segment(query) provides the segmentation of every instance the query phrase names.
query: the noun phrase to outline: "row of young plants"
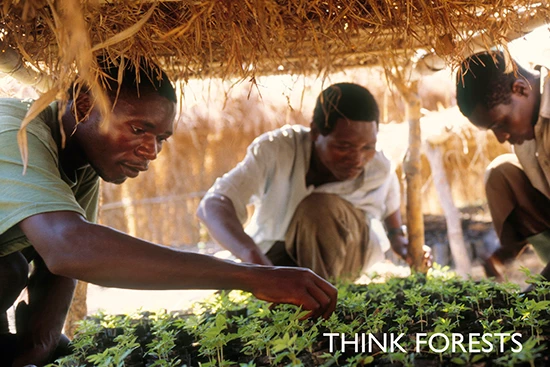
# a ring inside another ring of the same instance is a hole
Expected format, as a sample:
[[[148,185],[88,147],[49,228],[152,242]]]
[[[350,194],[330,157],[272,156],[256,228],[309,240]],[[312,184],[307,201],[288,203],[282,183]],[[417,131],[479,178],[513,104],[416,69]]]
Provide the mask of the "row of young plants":
[[[414,274],[405,278],[393,278],[367,285],[340,284],[337,311],[327,320],[302,320],[306,312],[289,305],[271,305],[240,292],[219,293],[184,313],[142,312],[131,315],[114,315],[99,314],[84,320],[72,344],[73,354],[60,359],[47,367],[78,366],[167,366],[200,366],[204,367],[225,366],[253,367],[258,366],[529,366],[550,366],[547,344],[550,333],[550,283],[537,276],[529,278],[534,290],[526,296],[515,283],[498,284],[488,280],[462,280],[444,269],[433,269],[428,275]]]

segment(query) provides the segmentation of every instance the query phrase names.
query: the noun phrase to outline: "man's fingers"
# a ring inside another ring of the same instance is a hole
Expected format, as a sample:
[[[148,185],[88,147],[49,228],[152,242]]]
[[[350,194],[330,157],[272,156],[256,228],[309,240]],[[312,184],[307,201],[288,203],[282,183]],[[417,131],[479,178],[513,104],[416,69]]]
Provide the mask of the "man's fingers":
[[[337,303],[337,297],[333,297],[330,302],[329,307],[324,310],[323,317],[324,319],[328,319],[332,314],[335,311]]]
[[[337,297],[337,289],[329,283],[314,273],[310,270],[301,268],[287,268],[283,267],[270,269],[275,270],[267,280],[267,282],[259,282],[259,289],[252,292],[257,298],[274,303],[287,303],[301,306],[304,310],[311,311],[303,319],[311,317],[317,317],[321,316],[328,318],[332,313],[336,307]],[[282,289],[279,284],[288,284],[288,288]]]
[[[315,302],[316,304],[316,308],[312,310],[311,315],[306,315],[309,317],[318,317],[325,314],[331,303],[331,298],[321,289],[315,284],[307,289],[309,293]]]
[[[326,319],[333,313],[336,307],[337,297],[337,290],[334,286],[311,271],[309,271],[309,276],[305,277],[306,281],[304,284],[307,294],[303,294],[303,301],[302,308],[312,311],[301,319],[311,318],[315,318],[322,316]]]
[[[338,296],[338,292],[336,288],[331,284],[327,282],[320,278],[317,283],[323,291],[328,298],[329,302],[323,313],[323,318],[328,319],[333,312],[336,308]]]
[[[307,310],[311,311],[300,319],[300,320],[304,320],[310,318],[316,318],[320,316],[321,310],[320,312],[321,307],[320,305],[313,296],[309,293],[308,293],[303,302],[300,306],[304,309]]]

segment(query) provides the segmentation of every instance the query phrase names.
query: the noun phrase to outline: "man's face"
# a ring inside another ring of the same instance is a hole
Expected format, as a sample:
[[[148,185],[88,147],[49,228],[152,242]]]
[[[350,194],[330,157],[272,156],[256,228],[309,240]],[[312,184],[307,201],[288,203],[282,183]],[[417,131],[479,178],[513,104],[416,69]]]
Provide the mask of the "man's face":
[[[316,153],[320,161],[338,182],[357,178],[363,171],[364,167],[374,156],[376,151],[377,131],[376,121],[356,121],[340,118],[337,121],[333,130],[326,136],[321,135],[312,123],[312,137]]]
[[[147,170],[150,162],[155,159],[162,148],[162,144],[172,133],[176,107],[175,103],[155,93],[143,94],[140,98],[120,96],[111,115],[110,121],[107,129],[102,129],[99,114],[95,108],[87,121],[82,122],[78,127],[76,132],[79,136],[79,142],[85,158],[104,181],[120,184],[130,177],[137,177],[140,172]]]
[[[512,144],[521,144],[525,141],[534,139],[534,124],[539,115],[535,108],[536,104],[533,98],[538,91],[531,90],[529,86],[525,86],[522,90],[513,89],[510,104],[499,104],[488,110],[480,105],[475,108],[469,119],[476,126],[492,130],[500,143],[507,141]]]

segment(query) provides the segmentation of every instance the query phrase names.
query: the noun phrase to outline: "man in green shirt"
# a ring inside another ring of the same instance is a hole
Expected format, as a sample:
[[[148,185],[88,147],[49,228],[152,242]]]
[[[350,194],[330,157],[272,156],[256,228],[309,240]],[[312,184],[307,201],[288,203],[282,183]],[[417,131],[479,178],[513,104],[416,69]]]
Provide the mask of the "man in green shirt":
[[[329,316],[335,308],[337,294],[334,287],[307,269],[240,264],[157,245],[94,223],[97,212],[99,179],[119,184],[147,169],[150,162],[156,158],[165,140],[172,134],[176,108],[176,94],[167,76],[149,64],[142,63],[138,71],[128,62],[124,63],[122,83],[118,85],[119,67],[109,62],[100,62],[108,84],[106,91],[113,106],[109,121],[103,118],[90,92],[85,91],[70,99],[58,122],[59,103],[52,104],[27,126],[29,156],[25,175],[16,139],[17,131],[32,102],[16,100],[0,100],[0,315],[13,305],[23,288],[28,288],[29,302],[17,306],[17,345],[12,356],[0,355],[0,365],[24,366],[30,364],[41,365],[50,361],[61,336],[61,332],[77,279],[105,286],[139,289],[240,289],[252,292],[257,297],[271,302],[301,305],[312,317]],[[34,262],[32,274],[28,277],[30,260]],[[67,138],[63,147],[61,129]]]

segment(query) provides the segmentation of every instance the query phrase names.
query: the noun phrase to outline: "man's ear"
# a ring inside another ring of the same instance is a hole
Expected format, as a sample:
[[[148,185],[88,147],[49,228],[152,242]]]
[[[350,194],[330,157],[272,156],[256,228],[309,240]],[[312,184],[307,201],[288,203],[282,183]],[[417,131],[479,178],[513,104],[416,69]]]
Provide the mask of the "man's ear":
[[[316,141],[316,140],[320,133],[314,122],[310,123],[310,137],[313,142]]]
[[[515,94],[522,96],[528,97],[529,95],[532,91],[532,86],[529,82],[524,79],[520,78],[517,78],[512,85],[512,93]]]
[[[75,118],[78,124],[86,121],[92,111],[91,110],[93,106],[90,95],[87,93],[83,92],[78,94],[74,102],[74,110],[73,110],[76,114]]]

